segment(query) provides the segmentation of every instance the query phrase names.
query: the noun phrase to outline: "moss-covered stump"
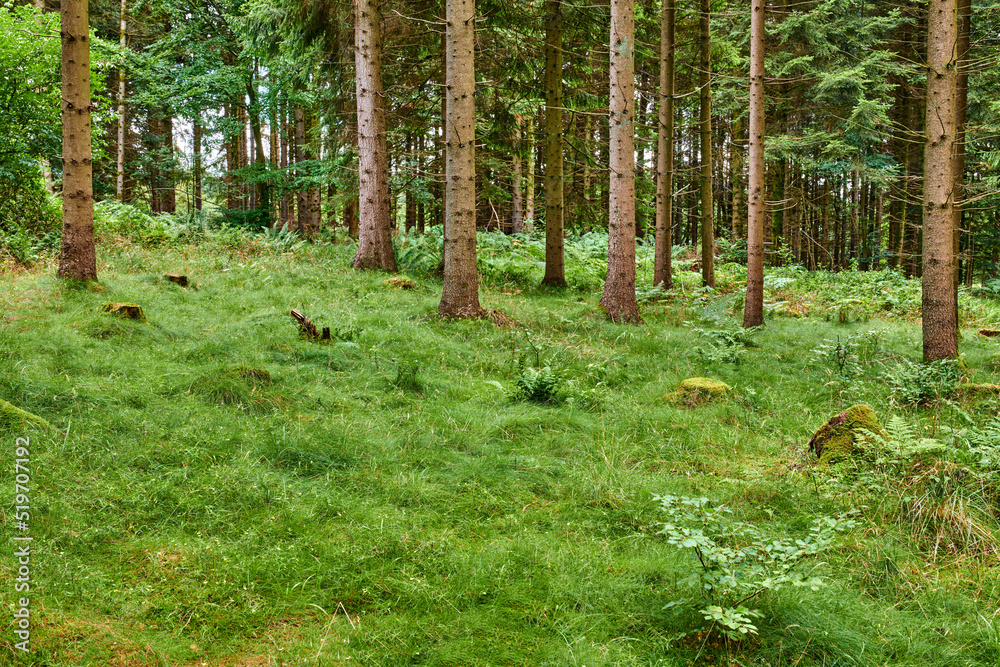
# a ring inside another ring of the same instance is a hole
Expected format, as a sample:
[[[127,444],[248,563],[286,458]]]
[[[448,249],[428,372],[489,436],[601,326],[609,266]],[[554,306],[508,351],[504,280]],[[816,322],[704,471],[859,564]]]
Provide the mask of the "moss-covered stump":
[[[146,320],[142,307],[134,303],[127,303],[109,302],[102,305],[102,312],[115,316],[136,321],[145,322]]]
[[[707,402],[726,398],[732,390],[730,386],[720,381],[702,377],[687,378],[674,390],[666,395],[666,399],[671,402],[683,404],[689,406],[695,406]]]
[[[40,417],[15,406],[0,398],[0,432],[7,432],[19,430],[31,426],[39,427],[46,430],[53,430],[53,428],[47,421]]]
[[[958,387],[959,394],[964,397],[973,398],[977,398],[1000,395],[1000,384],[965,384]]]
[[[414,289],[416,285],[413,280],[402,277],[392,277],[383,281],[383,284],[390,288],[408,290]]]
[[[174,274],[166,274],[164,277],[165,280],[172,282],[180,286],[185,288],[189,286],[189,280],[186,275]]]
[[[885,435],[884,428],[873,410],[867,405],[859,404],[851,407],[831,419],[816,431],[809,442],[809,450],[815,453],[822,463],[827,463],[850,456],[854,450],[857,437],[861,429]]]

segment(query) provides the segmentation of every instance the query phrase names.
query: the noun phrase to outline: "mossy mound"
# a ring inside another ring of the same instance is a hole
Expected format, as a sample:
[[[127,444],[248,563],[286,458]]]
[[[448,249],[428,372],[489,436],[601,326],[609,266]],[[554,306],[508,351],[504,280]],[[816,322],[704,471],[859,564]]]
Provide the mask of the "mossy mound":
[[[392,277],[383,281],[383,284],[391,288],[409,290],[414,289],[416,285],[413,280],[402,277]]]
[[[36,426],[48,430],[54,430],[52,426],[44,419],[15,406],[0,398],[0,432],[10,431],[24,428],[30,426]]]
[[[267,370],[263,369],[244,366],[239,366],[228,369],[227,374],[234,377],[239,377],[248,383],[251,387],[258,388],[264,386],[268,386],[272,384],[272,376]]]
[[[675,390],[667,394],[666,399],[671,402],[692,406],[711,401],[726,398],[731,391],[731,387],[723,382],[703,377],[686,378]]]
[[[966,384],[958,386],[958,390],[961,396],[972,398],[977,398],[1000,395],[1000,384]]]
[[[134,303],[123,303],[109,302],[102,305],[102,312],[115,316],[136,321],[145,322],[146,320],[142,307]]]
[[[809,450],[815,453],[822,463],[827,463],[847,457],[854,451],[857,436],[861,429],[888,436],[874,411],[867,405],[860,404],[852,406],[845,411],[832,418],[816,431],[809,442]]]

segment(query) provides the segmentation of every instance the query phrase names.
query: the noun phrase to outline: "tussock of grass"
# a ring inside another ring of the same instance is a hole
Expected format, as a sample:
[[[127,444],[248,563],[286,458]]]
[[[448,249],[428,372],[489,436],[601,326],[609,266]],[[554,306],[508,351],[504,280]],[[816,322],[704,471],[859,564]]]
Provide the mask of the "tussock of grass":
[[[696,355],[688,322],[706,331],[731,331],[731,296],[700,295],[694,278],[679,276],[679,289],[644,303],[645,327],[611,325],[599,314],[598,241],[585,238],[572,290],[533,291],[533,263],[501,256],[520,242],[493,238],[482,260],[493,265],[482,300],[518,326],[500,329],[492,320],[444,322],[436,316],[438,284],[422,276],[415,289],[386,289],[385,276],[350,271],[351,246],[302,247],[290,252],[207,235],[201,248],[172,241],[153,249],[118,239],[102,256],[103,292],[65,288],[46,275],[20,274],[3,295],[8,325],[0,329],[0,397],[51,422],[61,433],[40,438],[32,456],[39,586],[32,642],[38,664],[346,664],[619,665],[996,664],[999,633],[981,612],[1000,605],[991,546],[970,554],[955,549],[968,516],[995,530],[990,494],[967,494],[963,514],[913,510],[909,526],[894,509],[866,510],[864,527],[818,569],[832,585],[761,597],[760,636],[740,643],[686,634],[699,617],[663,609],[679,596],[689,565],[655,534],[653,494],[711,495],[768,535],[799,536],[816,516],[880,506],[883,495],[839,470],[819,471],[796,459],[817,426],[855,402],[936,427],[946,418],[924,406],[898,406],[881,374],[895,358],[917,359],[919,335],[907,318],[913,285],[876,277],[898,289],[899,319],[875,323],[878,307],[856,309],[846,319],[774,317],[734,364]],[[856,374],[846,376],[815,351],[822,342],[877,328],[880,354],[859,356]],[[507,392],[524,368],[551,368],[565,400],[543,403],[509,401]],[[707,376],[733,387],[731,399],[689,406],[666,404],[662,396],[693,376]],[[993,341],[968,336],[962,343],[970,382],[997,383]],[[769,290],[769,298],[803,298],[832,280],[837,298],[848,298],[850,277],[797,276]],[[330,344],[302,340],[287,312],[295,307],[333,330]],[[101,302],[141,301],[152,321],[145,324],[100,315]],[[182,289],[160,277],[177,270],[198,278],[198,290]],[[928,546],[946,528],[936,560]],[[10,581],[10,563],[0,559],[0,580]]]

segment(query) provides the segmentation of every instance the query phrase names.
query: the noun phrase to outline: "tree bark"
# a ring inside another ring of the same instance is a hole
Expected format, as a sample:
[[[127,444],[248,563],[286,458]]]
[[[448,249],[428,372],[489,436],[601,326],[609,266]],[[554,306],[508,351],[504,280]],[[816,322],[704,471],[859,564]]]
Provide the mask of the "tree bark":
[[[523,222],[523,170],[522,151],[523,147],[522,130],[523,118],[519,115],[514,115],[515,125],[514,143],[512,153],[512,185],[510,234],[518,234],[522,232]]]
[[[764,143],[765,125],[764,70],[765,0],[753,0],[751,13],[750,58],[749,154],[748,159],[748,204],[747,249],[748,253],[747,288],[744,309],[743,327],[753,327],[763,325],[763,267],[764,259],[763,230],[766,218],[764,186],[765,178]]]
[[[390,232],[390,203],[388,187],[389,173],[383,100],[381,14],[376,0],[355,0],[356,92],[357,98],[360,230],[358,248],[352,262],[355,269],[379,269],[393,272],[397,270]]]
[[[305,112],[303,108],[296,106],[294,110],[294,158],[297,166],[308,159],[306,152],[306,125]],[[296,215],[298,232],[304,236],[308,236],[310,224],[309,213],[309,191],[300,187],[296,192]],[[298,175],[304,175],[299,170]]]
[[[971,18],[971,0],[957,0],[958,24],[956,99],[956,140],[954,158],[954,239],[953,250],[955,266],[955,276],[953,281],[956,304],[958,301],[957,289],[960,283],[961,253],[961,243],[963,231],[963,207],[966,160],[966,147],[965,142],[966,134],[969,75],[969,65],[968,60],[970,44]],[[956,338],[960,338],[960,325],[958,317],[958,310],[956,305],[955,313]],[[973,255],[969,252],[967,261],[970,272],[973,264]]]
[[[609,143],[609,164],[610,180],[609,203],[609,251],[607,275],[601,303],[611,320],[617,322],[641,323],[635,292],[635,173],[634,128],[635,101],[634,84],[634,0],[611,0],[610,52]]]
[[[654,246],[654,269],[653,284],[666,289],[672,289],[672,272],[671,261],[673,216],[674,160],[673,149],[674,117],[675,0],[662,0],[661,17],[659,86],[660,90],[660,100],[658,108],[656,211]]]
[[[546,236],[546,258],[543,285],[566,286],[564,259],[564,192],[563,115],[562,44],[562,0],[546,0],[545,75],[546,106],[545,111],[545,133],[546,159],[544,183]]]
[[[924,152],[924,215],[922,305],[923,354],[925,361],[956,358],[957,352],[954,276],[954,149],[956,129],[956,94],[957,70],[956,44],[958,36],[957,0],[930,0],[928,18],[927,56],[928,60],[926,113],[925,118],[926,142]]]
[[[713,206],[711,98],[710,90],[711,70],[710,31],[710,0],[701,0],[700,27],[700,128],[701,192],[702,281],[705,286],[715,287],[714,263],[714,229]]]
[[[118,70],[117,149],[116,197],[119,202],[124,202],[124,171],[125,149],[125,127],[126,123],[125,112],[125,74],[124,67],[120,66]],[[120,9],[120,28],[119,39],[120,47],[123,53],[126,46],[126,0],[121,0]]]
[[[477,317],[484,315],[478,297],[478,275],[476,255],[475,158],[475,110],[474,106],[475,78],[474,62],[475,0],[446,0],[447,41],[446,58],[446,75],[447,114],[445,130],[446,158],[446,192],[443,291],[438,313],[444,318]]]
[[[61,6],[63,161],[63,231],[59,265],[57,273],[58,278],[89,281],[97,280],[93,214],[93,188],[92,177],[90,55],[88,4],[87,0],[63,0]]]
[[[203,129],[200,114],[193,119],[193,171],[194,193],[194,206],[196,211],[201,211],[203,206],[203,197],[202,178],[203,174],[202,153],[202,141]]]

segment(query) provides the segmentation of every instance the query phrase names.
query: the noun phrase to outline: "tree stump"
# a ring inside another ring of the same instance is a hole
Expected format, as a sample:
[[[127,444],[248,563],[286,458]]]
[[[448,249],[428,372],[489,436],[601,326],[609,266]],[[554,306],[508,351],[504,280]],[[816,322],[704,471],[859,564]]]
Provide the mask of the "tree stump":
[[[134,303],[118,303],[110,302],[102,304],[102,311],[110,315],[142,322],[147,321],[141,306]]]

